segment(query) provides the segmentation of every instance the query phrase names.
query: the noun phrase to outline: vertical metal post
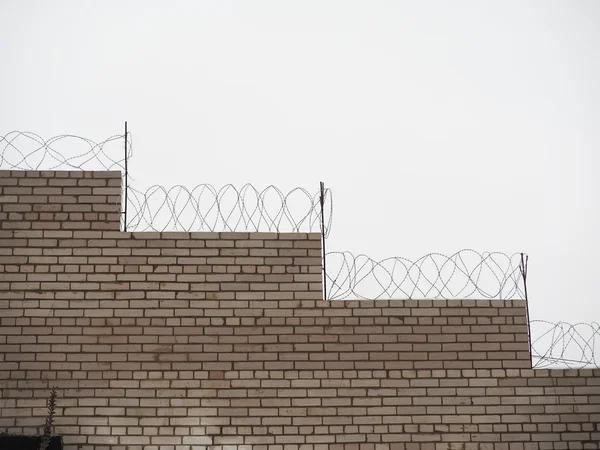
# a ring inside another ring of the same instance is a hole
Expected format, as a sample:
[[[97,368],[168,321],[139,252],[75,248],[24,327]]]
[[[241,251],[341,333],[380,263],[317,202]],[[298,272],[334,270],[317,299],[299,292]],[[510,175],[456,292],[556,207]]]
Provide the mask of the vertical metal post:
[[[322,262],[323,270],[323,289],[324,301],[328,300],[327,295],[327,286],[326,263],[325,231],[324,210],[324,201],[325,191],[324,182],[320,181],[320,194],[321,216],[321,226],[322,244],[323,264]]]
[[[531,332],[529,307],[527,287],[527,274],[528,256],[521,252],[520,272],[523,280],[525,301],[526,303],[526,317],[528,329],[529,350],[530,358],[530,364],[533,369],[533,353]]]
[[[125,141],[124,145],[125,155],[124,163],[125,175],[124,201],[124,231],[127,232],[127,216],[128,194],[128,136],[127,121],[125,121]]]

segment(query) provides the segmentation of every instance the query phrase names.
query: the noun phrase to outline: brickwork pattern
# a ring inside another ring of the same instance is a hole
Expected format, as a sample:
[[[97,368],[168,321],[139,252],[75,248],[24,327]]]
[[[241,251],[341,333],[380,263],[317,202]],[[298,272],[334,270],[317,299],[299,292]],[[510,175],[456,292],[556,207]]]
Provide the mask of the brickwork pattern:
[[[67,449],[172,450],[211,449],[415,449],[514,450],[600,448],[600,370],[530,370],[525,302],[521,301],[322,301],[320,235],[314,234],[236,233],[124,233],[119,231],[119,172],[0,172],[0,320],[0,431],[36,433],[43,424],[49,385],[59,387],[58,433],[64,436]]]
[[[121,194],[121,173],[117,171],[100,171],[94,172],[72,171],[0,171],[0,229],[5,230],[29,229],[38,230],[112,230],[116,231],[120,230]]]

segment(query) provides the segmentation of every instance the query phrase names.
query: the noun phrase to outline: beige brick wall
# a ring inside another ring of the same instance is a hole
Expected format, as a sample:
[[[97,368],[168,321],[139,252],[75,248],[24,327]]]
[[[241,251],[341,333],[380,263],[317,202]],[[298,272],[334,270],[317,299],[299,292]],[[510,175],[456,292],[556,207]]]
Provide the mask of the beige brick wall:
[[[117,171],[100,171],[94,172],[72,171],[0,171],[0,230],[7,230],[120,230],[121,195],[121,173]]]
[[[600,371],[530,370],[525,304],[521,301],[322,301],[320,235],[314,234],[236,233],[124,233],[119,231],[119,172],[0,172],[0,337],[0,431],[36,433],[43,424],[45,400],[50,386],[59,387],[58,433],[64,436],[67,449],[164,449],[177,450],[230,448],[261,449],[491,449],[512,450],[600,448]],[[27,180],[62,190],[35,193]],[[65,205],[90,207],[90,215],[63,209]],[[84,188],[86,179],[99,185],[79,194],[66,188]],[[59,205],[54,212],[43,211],[46,205]],[[100,212],[105,203],[118,209]]]

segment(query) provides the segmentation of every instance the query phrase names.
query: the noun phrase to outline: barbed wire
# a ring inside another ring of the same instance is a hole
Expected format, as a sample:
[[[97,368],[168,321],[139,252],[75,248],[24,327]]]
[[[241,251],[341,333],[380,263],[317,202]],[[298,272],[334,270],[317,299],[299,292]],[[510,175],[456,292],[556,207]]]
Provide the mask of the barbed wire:
[[[524,286],[519,266],[521,254],[509,255],[497,252],[487,252],[481,253],[467,248],[448,256],[437,253],[430,253],[414,261],[401,257],[392,257],[377,261],[365,255],[356,256],[349,252],[328,252],[326,256],[327,260],[327,288],[329,299],[428,299],[447,299],[470,298],[476,294],[483,299],[524,299]]]
[[[198,230],[215,231],[258,231],[321,232],[321,217],[320,192],[313,194],[303,188],[295,188],[286,193],[272,185],[260,190],[250,184],[245,184],[240,189],[231,184],[218,188],[208,184],[200,184],[191,189],[179,185],[168,188],[156,184],[143,192],[133,188],[129,188],[127,229],[138,231],[194,231]],[[325,235],[328,236],[331,229],[333,210],[332,192],[328,189],[325,194],[326,205],[325,214]]]
[[[0,135],[0,168],[14,170],[70,170],[74,169],[83,170],[124,170],[125,157],[123,153],[123,135],[114,135],[100,142],[79,136],[68,134],[56,136],[46,140],[37,134],[29,132],[12,131],[5,135]],[[132,156],[131,149],[131,135],[128,134],[129,152],[128,157]],[[56,148],[60,144],[60,151]],[[75,148],[68,149],[69,145]]]
[[[596,322],[571,324],[566,322],[551,322],[543,320],[530,320],[532,338],[531,349],[534,368],[566,367],[571,368],[600,368],[600,357],[595,351],[600,348],[600,324]]]
[[[123,203],[122,228],[128,231],[259,231],[288,232],[321,232],[321,207],[319,199],[320,193],[312,194],[304,188],[295,188],[285,193],[273,185],[260,190],[248,183],[239,188],[229,184],[219,188],[208,184],[201,184],[189,189],[181,185],[169,187],[155,185],[143,191],[131,185],[135,180],[127,170],[126,161],[133,157],[131,133],[127,133],[127,143],[125,147],[124,134],[116,135],[98,143],[90,139],[70,134],[44,139],[36,133],[13,131],[0,137],[0,169],[22,170],[120,170],[123,174]],[[325,237],[330,234],[333,214],[333,202],[331,190],[327,189],[325,193],[324,219]],[[123,148],[127,148],[127,158]]]
[[[227,231],[322,232],[321,213],[325,214],[324,236],[330,235],[333,212],[332,190],[325,189],[325,208],[321,211],[320,192],[312,194],[307,189],[295,188],[286,193],[272,185],[260,190],[248,183],[238,188],[230,184],[219,188],[203,183],[191,189],[179,185],[168,188],[157,184],[143,191],[131,186],[132,178],[126,163],[133,155],[131,133],[126,133],[126,157],[123,150],[125,134],[112,136],[100,142],[72,134],[59,135],[46,140],[32,132],[13,131],[0,137],[0,169],[21,170],[121,170],[127,183],[123,182],[125,204],[128,214],[126,228],[131,231]],[[414,261],[401,257],[392,257],[377,261],[367,256],[335,251],[326,253],[328,269],[326,276],[328,299],[453,299],[477,297],[487,299],[525,299],[525,286],[520,266],[521,254],[509,255],[497,252],[481,252],[465,249],[448,256],[437,253],[430,253]],[[600,359],[596,355],[596,340],[600,338],[600,323],[573,323],[532,320],[530,324],[532,339],[531,350],[535,368],[562,367],[600,367]]]

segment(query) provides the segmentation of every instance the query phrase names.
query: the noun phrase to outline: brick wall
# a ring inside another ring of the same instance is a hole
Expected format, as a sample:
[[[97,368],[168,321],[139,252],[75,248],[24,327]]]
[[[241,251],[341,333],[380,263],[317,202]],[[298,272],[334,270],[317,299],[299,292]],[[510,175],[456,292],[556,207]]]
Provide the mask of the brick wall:
[[[210,448],[295,449],[573,449],[600,448],[600,370],[530,370],[525,303],[521,301],[322,301],[319,234],[230,233],[119,233],[119,172],[0,172],[0,431],[36,433],[43,424],[49,385],[60,389],[56,432],[64,436],[67,449],[206,449]]]
[[[80,171],[0,171],[0,230],[16,230],[20,229],[35,230],[120,230],[119,222],[121,207],[121,173],[117,171],[84,172]]]

